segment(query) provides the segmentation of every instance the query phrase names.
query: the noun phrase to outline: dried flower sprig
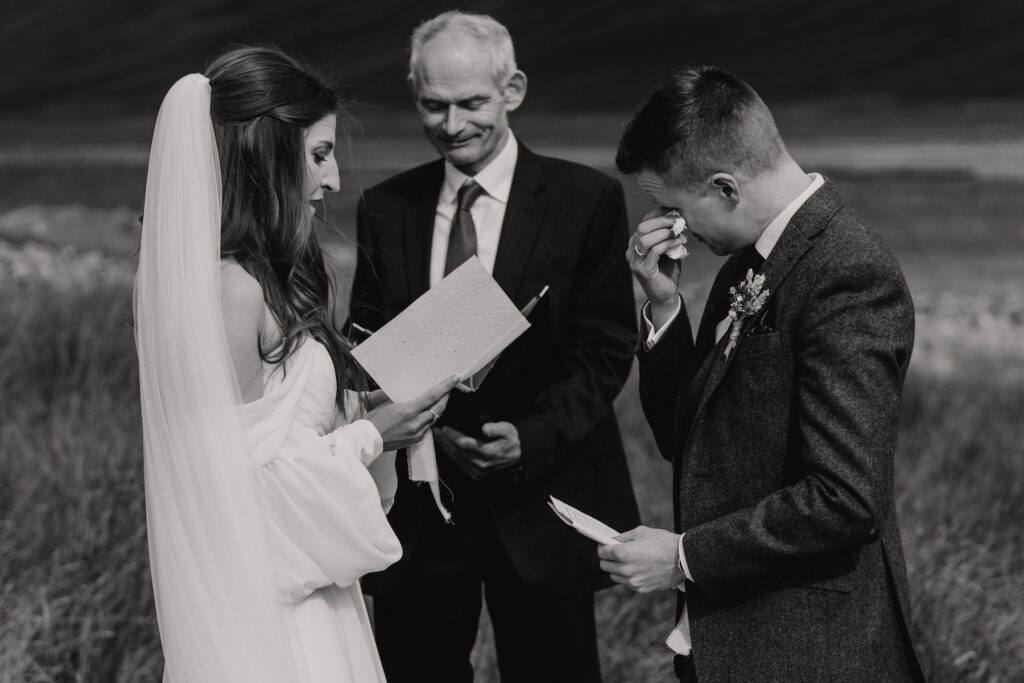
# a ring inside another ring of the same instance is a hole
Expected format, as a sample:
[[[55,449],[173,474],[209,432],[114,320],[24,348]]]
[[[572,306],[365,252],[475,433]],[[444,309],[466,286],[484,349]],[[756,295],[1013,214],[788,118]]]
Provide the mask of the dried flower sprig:
[[[765,277],[762,273],[755,276],[753,269],[748,269],[745,279],[741,281],[737,287],[730,287],[729,293],[730,301],[730,308],[728,314],[730,321],[730,337],[723,356],[726,360],[738,341],[743,320],[760,312],[770,294],[770,289],[764,289]]]

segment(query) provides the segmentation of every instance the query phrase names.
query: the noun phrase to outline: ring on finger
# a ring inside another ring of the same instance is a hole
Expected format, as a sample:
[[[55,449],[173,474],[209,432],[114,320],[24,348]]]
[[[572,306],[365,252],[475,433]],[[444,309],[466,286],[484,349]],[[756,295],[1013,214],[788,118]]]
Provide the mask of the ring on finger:
[[[432,408],[428,408],[427,410],[432,416],[430,423],[431,425],[435,423],[440,419],[441,415],[433,410]]]
[[[634,250],[637,255],[641,258],[645,258],[647,256],[647,252],[642,252],[639,248],[639,242],[638,242],[634,244]]]

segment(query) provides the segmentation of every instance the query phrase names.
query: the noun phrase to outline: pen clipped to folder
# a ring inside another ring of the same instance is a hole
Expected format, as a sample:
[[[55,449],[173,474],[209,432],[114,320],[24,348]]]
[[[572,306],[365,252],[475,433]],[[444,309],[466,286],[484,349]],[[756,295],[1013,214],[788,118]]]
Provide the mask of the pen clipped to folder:
[[[549,286],[545,285],[542,290],[527,303],[520,311],[523,317],[528,317],[539,302],[546,294],[550,290]]]

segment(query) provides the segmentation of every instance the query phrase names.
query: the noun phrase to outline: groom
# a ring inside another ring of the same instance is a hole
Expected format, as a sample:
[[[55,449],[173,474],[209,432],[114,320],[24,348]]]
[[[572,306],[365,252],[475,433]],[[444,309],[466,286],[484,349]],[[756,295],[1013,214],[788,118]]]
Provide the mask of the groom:
[[[612,579],[641,592],[678,587],[678,622],[667,643],[676,653],[676,674],[684,681],[921,681],[923,676],[908,635],[909,603],[906,571],[894,507],[893,466],[901,391],[913,344],[914,308],[898,263],[876,235],[846,206],[834,185],[817,174],[807,174],[789,156],[765,104],[746,83],[715,67],[679,71],[636,112],[622,134],[616,162],[661,209],[650,212],[631,237],[626,259],[647,296],[639,354],[641,401],[661,452],[673,464],[675,524],[680,535],[641,526],[620,536],[621,545],[600,547],[599,554]],[[663,256],[675,238],[665,208],[680,211],[693,237],[727,260],[714,281],[695,341],[677,284],[684,265]]]

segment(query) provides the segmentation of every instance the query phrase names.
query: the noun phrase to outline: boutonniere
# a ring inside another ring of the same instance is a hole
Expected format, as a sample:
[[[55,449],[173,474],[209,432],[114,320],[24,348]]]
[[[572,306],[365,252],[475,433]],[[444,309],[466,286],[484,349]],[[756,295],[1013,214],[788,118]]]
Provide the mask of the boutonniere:
[[[762,273],[755,276],[752,269],[748,269],[745,279],[741,281],[737,287],[731,287],[729,291],[730,307],[728,314],[730,321],[730,337],[723,356],[726,360],[738,341],[743,321],[747,318],[759,313],[770,294],[770,289],[764,289],[765,277]]]

